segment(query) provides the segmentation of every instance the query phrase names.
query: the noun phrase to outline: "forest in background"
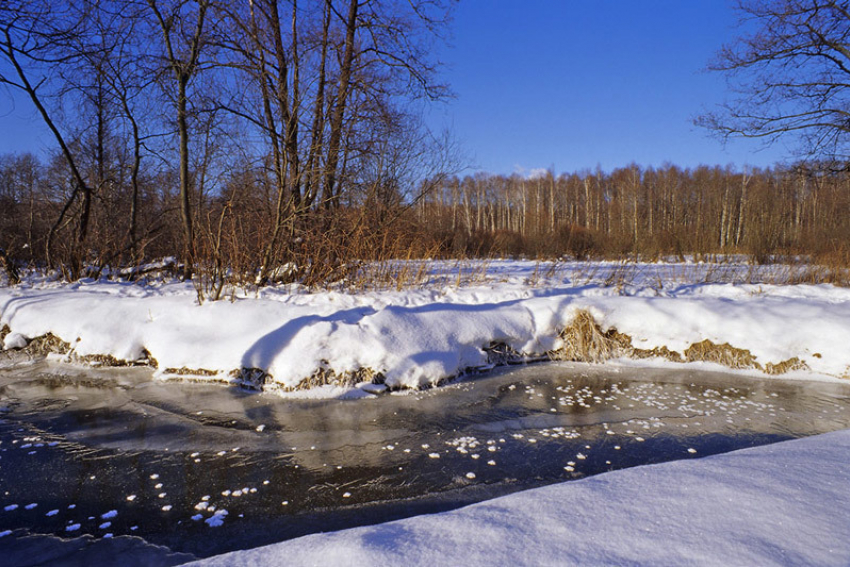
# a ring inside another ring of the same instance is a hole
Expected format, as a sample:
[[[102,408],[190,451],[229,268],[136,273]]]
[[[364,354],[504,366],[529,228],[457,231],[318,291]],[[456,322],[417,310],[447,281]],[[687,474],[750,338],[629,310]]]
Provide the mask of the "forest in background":
[[[793,257],[845,271],[850,261],[850,175],[842,160],[807,161],[766,169],[629,165],[612,171],[549,172],[533,177],[463,173],[467,165],[450,134],[429,132],[422,115],[428,104],[451,96],[448,87],[440,82],[434,46],[443,42],[452,7],[449,0],[328,0],[311,2],[258,0],[235,4],[216,0],[9,0],[0,5],[0,83],[23,94],[55,137],[56,151],[44,158],[23,154],[0,155],[0,261],[14,281],[16,271],[27,266],[59,271],[67,280],[111,274],[164,257],[174,257],[181,277],[195,281],[201,298],[219,298],[225,286],[297,282],[312,288],[346,280],[364,263],[407,258],[492,257],[647,259],[746,253],[757,263]],[[745,103],[730,117],[708,116],[705,124],[723,133],[772,137],[808,127],[805,123],[752,122]],[[823,29],[847,15],[827,14],[827,0],[816,0],[816,6],[791,10],[782,2],[755,4],[768,24],[811,27],[824,17]],[[732,69],[781,62],[785,52],[769,54],[769,45],[744,44],[744,50],[720,52]],[[789,101],[816,99],[817,87],[801,78],[805,99],[788,82],[770,86],[770,72],[756,86],[774,95],[784,87]],[[840,115],[818,140],[840,145],[845,121]],[[823,103],[812,123],[819,129],[827,122]],[[812,35],[826,51],[830,35]],[[811,46],[804,37],[798,51],[806,58]],[[842,83],[833,82],[823,96],[833,96]]]
[[[533,178],[478,173],[423,182],[413,201],[396,191],[345,191],[335,210],[314,212],[312,223],[300,225],[294,240],[286,243],[299,259],[312,262],[316,249],[335,255],[336,265],[325,266],[326,279],[315,281],[317,285],[343,279],[361,262],[403,258],[483,258],[502,257],[649,260],[670,257],[748,254],[756,264],[794,257],[837,267],[847,265],[850,254],[850,173],[806,166],[738,171],[731,167],[648,168],[632,165],[609,172],[588,171],[556,175],[551,171]],[[226,177],[222,193],[192,195],[199,267],[218,262],[229,269],[221,275],[239,282],[255,281],[275,220],[276,197],[271,180],[263,178],[261,169],[249,174],[246,167]],[[140,243],[137,259],[125,249],[132,205],[131,184],[113,184],[98,193],[91,218],[91,242],[86,260],[90,270],[124,267],[159,258],[180,255],[181,237],[176,172],[165,172],[141,184],[135,213],[143,234],[151,235]],[[19,265],[45,265],[46,238],[69,193],[63,162],[58,156],[51,166],[28,154],[0,156],[0,230],[5,248]],[[304,275],[293,265],[278,264],[272,278],[279,282],[302,281]],[[320,232],[332,220],[339,234]]]

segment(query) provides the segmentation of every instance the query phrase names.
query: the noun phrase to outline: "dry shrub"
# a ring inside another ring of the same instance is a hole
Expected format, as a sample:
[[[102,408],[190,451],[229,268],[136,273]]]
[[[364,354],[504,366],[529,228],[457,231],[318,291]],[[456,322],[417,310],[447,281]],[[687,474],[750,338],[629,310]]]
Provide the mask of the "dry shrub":
[[[727,343],[720,344],[716,344],[707,339],[693,344],[685,350],[684,354],[687,362],[703,361],[717,363],[732,368],[753,368],[762,369],[761,365],[757,362],[751,353],[745,349],[740,349],[732,346]]]
[[[477,250],[470,247],[468,253],[480,253],[486,251],[486,255],[496,255],[514,257],[521,256],[527,247],[524,237],[518,232],[507,230],[497,230],[492,235],[492,243],[488,250],[482,243]],[[479,239],[485,241],[485,236],[479,234]]]
[[[632,284],[638,274],[638,266],[627,261],[621,261],[608,273],[603,283],[605,287],[615,287],[621,294],[625,287]]]
[[[580,310],[569,325],[559,334],[564,343],[561,348],[548,354],[550,359],[598,363],[619,356],[638,358],[660,357],[675,362],[693,362],[698,361],[713,362],[732,368],[754,368],[772,375],[783,374],[789,371],[807,369],[807,365],[797,357],[776,363],[759,364],[749,350],[733,347],[727,343],[716,344],[707,339],[690,345],[685,351],[683,355],[664,346],[647,349],[633,347],[631,337],[614,329],[603,331],[588,311]],[[509,362],[516,359],[516,352],[512,351],[501,351],[503,359]]]
[[[272,376],[262,369],[253,367],[249,368],[244,367],[233,371],[228,374],[233,378],[236,383],[245,388],[258,391],[262,391],[265,385],[272,381]]]
[[[585,310],[578,310],[570,324],[558,334],[563,343],[560,348],[550,353],[550,359],[555,360],[563,360],[598,363],[620,355],[622,345],[615,339],[613,334],[605,333],[599,326],[591,314]]]
[[[169,374],[183,376],[204,376],[209,377],[218,375],[218,371],[200,368],[201,369],[195,369],[184,367],[178,368],[167,368],[163,371],[165,374]]]
[[[71,350],[70,344],[60,339],[51,333],[46,334],[32,339],[21,351],[33,356],[45,356],[49,354],[68,354]]]
[[[385,381],[383,374],[370,368],[361,368],[351,371],[346,371],[339,373],[333,369],[328,367],[328,361],[322,361],[322,365],[314,371],[311,376],[292,387],[285,388],[285,390],[292,391],[309,389],[321,386],[330,385],[344,387],[352,387],[359,383],[366,382],[370,382],[376,384],[381,384]]]
[[[483,349],[487,356],[487,361],[488,365],[501,366],[520,363],[526,361],[526,356],[504,342],[498,341],[491,341],[489,345]]]
[[[148,366],[153,368],[157,368],[158,364],[156,360],[152,358],[149,352],[145,349],[143,349],[140,357],[135,360],[125,360],[116,358],[110,355],[100,354],[96,354],[80,356],[74,353],[70,353],[74,361],[84,363],[91,366],[114,367]]]
[[[556,256],[568,252],[578,261],[586,260],[597,252],[598,244],[597,239],[592,230],[573,224],[565,224],[559,227],[555,235],[554,244],[557,249],[550,252]],[[548,239],[552,240],[550,235],[546,235]]]
[[[118,359],[110,355],[98,354],[91,354],[93,355],[77,356],[74,357],[75,360],[92,366],[119,367],[133,366],[137,364],[133,361],[129,361]]]
[[[775,363],[769,363],[765,364],[764,371],[765,373],[773,375],[783,374],[790,371],[797,370],[804,370],[808,369],[808,365],[797,357],[794,357],[787,360],[774,364]]]
[[[42,357],[53,354],[67,355],[67,359],[94,367],[114,367],[147,366],[157,369],[158,363],[145,348],[139,358],[131,361],[120,359],[107,354],[77,355],[69,343],[62,340],[51,333],[43,335],[30,340],[24,348],[18,350],[23,354],[32,357]],[[3,326],[0,330],[0,345],[11,331],[8,326]]]
[[[359,368],[353,371],[347,371],[339,373],[332,369],[327,361],[322,361],[321,366],[314,371],[309,377],[292,386],[279,388],[284,391],[300,391],[327,385],[346,387],[352,387],[359,383],[368,382],[375,384],[384,384],[384,375],[369,368]],[[260,391],[264,390],[267,386],[274,390],[278,388],[273,382],[273,376],[263,369],[243,367],[230,373],[231,378],[242,387]]]
[[[802,264],[795,267],[787,283],[795,283],[816,284],[829,283],[837,286],[850,287],[850,247],[843,244],[832,243],[832,245],[816,251],[811,259]]]
[[[652,349],[643,349],[633,348],[630,355],[635,358],[652,358],[657,357],[664,358],[673,362],[677,362],[681,363],[684,362],[684,358],[679,352],[670,350],[665,345],[660,347],[656,347]]]

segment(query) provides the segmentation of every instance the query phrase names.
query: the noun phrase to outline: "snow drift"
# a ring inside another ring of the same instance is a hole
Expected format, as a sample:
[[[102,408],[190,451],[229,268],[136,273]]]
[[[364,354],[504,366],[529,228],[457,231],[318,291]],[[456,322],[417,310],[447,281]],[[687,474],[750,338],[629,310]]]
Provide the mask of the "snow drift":
[[[221,379],[247,368],[285,390],[316,384],[310,377],[345,377],[349,382],[380,376],[389,387],[422,387],[492,363],[487,347],[497,344],[518,355],[544,355],[562,347],[561,331],[582,311],[589,312],[602,330],[615,329],[648,354],[665,350],[683,353],[689,346],[705,340],[747,351],[758,365],[778,364],[796,357],[799,361],[795,375],[839,378],[850,373],[850,290],[826,285],[746,285],[663,282],[649,270],[644,278],[626,287],[576,281],[568,274],[528,284],[528,262],[499,262],[485,285],[345,294],[332,291],[308,294],[271,289],[225,301],[197,305],[195,290],[188,284],[143,285],[110,282],[30,283],[0,289],[0,327],[7,327],[5,346],[12,349],[49,333],[65,342],[76,357],[100,355],[123,361],[154,359],[161,374],[193,372]]]

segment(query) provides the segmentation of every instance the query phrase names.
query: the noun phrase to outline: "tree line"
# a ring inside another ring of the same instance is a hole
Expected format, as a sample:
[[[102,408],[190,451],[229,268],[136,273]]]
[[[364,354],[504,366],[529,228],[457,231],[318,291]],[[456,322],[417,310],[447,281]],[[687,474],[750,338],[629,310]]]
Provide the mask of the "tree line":
[[[844,170],[808,164],[763,169],[702,166],[684,169],[673,165],[644,168],[634,164],[607,172],[587,171],[556,175],[552,171],[533,177],[481,174],[447,179],[417,205],[418,221],[441,236],[444,250],[467,254],[595,257],[609,258],[677,256],[742,253],[751,255],[756,262],[766,262],[776,255],[808,255],[819,259],[850,254],[850,175]]]
[[[850,172],[804,164],[763,169],[710,166],[683,168],[673,165],[647,169],[634,164],[608,172],[599,170],[557,174],[552,171],[533,177],[477,173],[460,177],[444,175],[417,183],[417,191],[374,186],[345,194],[333,212],[313,211],[315,226],[301,225],[294,238],[289,234],[280,239],[287,249],[297,252],[299,261],[312,261],[312,254],[337,255],[322,274],[313,266],[314,285],[342,279],[361,262],[407,257],[643,258],[680,257],[686,255],[749,254],[755,262],[767,262],[779,256],[807,256],[810,260],[846,264],[850,253]],[[279,195],[267,178],[245,165],[224,174],[222,191],[193,198],[198,229],[196,265],[206,267],[194,277],[217,275],[222,284],[229,277],[259,283],[278,212]],[[89,267],[120,267],[162,257],[180,255],[183,238],[178,172],[171,169],[140,180],[136,194],[131,183],[116,183],[97,193],[97,205],[90,220]],[[73,192],[64,160],[58,155],[45,164],[31,154],[0,156],[0,243],[19,264],[47,265],[45,246],[66,199]],[[140,226],[152,227],[140,249],[144,255],[116,263],[127,241],[128,211],[134,208]],[[273,258],[268,281],[305,281],[302,267]],[[323,234],[330,220],[346,228]],[[53,242],[56,250],[75,242]],[[415,192],[415,200],[403,196]]]

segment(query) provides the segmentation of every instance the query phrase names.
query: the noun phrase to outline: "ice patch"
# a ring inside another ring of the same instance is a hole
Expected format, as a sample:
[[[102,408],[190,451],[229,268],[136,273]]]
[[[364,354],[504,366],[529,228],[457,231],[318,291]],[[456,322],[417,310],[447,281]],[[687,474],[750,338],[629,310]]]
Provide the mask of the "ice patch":
[[[211,517],[206,519],[205,522],[211,527],[219,527],[223,524],[225,516],[229,515],[227,509],[218,509]]]

